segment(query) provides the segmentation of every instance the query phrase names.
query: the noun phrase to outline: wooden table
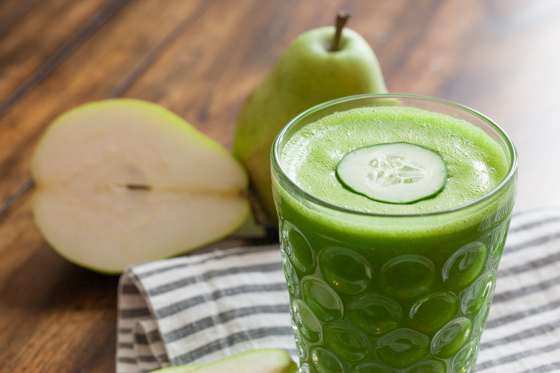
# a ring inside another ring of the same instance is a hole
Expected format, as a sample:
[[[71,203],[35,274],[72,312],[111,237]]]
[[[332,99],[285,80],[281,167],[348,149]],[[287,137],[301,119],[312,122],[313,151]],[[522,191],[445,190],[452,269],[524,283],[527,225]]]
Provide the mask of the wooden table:
[[[110,97],[132,97],[156,102],[170,109],[225,146],[231,148],[236,118],[243,100],[272,67],[287,45],[300,33],[308,29],[331,24],[339,8],[354,12],[349,26],[364,36],[376,51],[390,92],[435,96],[464,104],[489,115],[507,131],[516,143],[521,158],[517,209],[560,204],[560,122],[557,118],[560,99],[560,2],[553,0],[281,0],[1,0],[0,5],[0,202],[7,200],[0,217],[0,372],[114,372],[117,276],[99,275],[66,262],[47,245],[33,224],[30,208],[31,186],[28,182],[30,157],[36,143],[50,121],[64,111],[82,103]],[[235,244],[230,240],[220,245]]]

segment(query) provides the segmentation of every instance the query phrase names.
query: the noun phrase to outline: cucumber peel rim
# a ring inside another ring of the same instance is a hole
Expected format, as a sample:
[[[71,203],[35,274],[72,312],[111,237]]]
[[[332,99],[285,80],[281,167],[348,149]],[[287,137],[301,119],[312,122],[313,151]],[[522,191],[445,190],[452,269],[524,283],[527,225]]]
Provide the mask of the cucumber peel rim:
[[[447,164],[442,156],[433,150],[420,145],[404,142],[374,144],[354,149],[345,154],[339,162],[336,168],[336,175],[340,182],[348,189],[353,192],[379,202],[395,204],[408,204],[433,197],[444,189],[447,182],[448,174]]]

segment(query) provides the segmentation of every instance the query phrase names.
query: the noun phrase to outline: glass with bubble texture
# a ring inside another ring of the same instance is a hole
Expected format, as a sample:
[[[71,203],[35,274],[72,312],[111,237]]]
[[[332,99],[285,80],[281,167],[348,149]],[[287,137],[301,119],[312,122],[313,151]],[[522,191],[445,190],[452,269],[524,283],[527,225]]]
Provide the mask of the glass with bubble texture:
[[[294,119],[280,133],[273,144],[272,155],[273,192],[278,214],[282,261],[290,295],[290,308],[301,373],[468,373],[474,371],[480,339],[486,322],[495,287],[496,272],[503,251],[516,192],[517,156],[514,146],[505,133],[488,118],[463,106],[432,98],[403,95],[364,95],[335,100],[310,109]],[[283,146],[292,135],[305,126],[337,111],[387,105],[407,106],[438,112],[463,119],[482,129],[503,148],[509,167],[508,175],[494,190],[468,204],[448,210],[422,214],[398,215],[369,214],[345,209],[325,202],[306,193],[284,174],[279,161]]]

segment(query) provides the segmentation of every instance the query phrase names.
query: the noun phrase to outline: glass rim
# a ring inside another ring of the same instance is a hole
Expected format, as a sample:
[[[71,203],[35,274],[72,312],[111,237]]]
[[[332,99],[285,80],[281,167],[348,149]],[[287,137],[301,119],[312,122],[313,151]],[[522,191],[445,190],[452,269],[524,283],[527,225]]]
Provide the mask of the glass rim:
[[[272,167],[277,173],[280,179],[290,187],[297,195],[304,197],[308,201],[328,209],[355,215],[359,215],[373,217],[393,217],[398,218],[438,216],[460,211],[486,201],[495,195],[506,186],[515,175],[518,168],[518,155],[514,144],[510,138],[502,128],[491,119],[477,111],[466,106],[446,100],[428,96],[408,94],[362,94],[344,97],[325,102],[308,109],[298,115],[288,122],[277,135],[273,142],[271,152],[271,159]],[[504,178],[495,188],[483,195],[465,204],[448,209],[423,213],[401,214],[389,214],[365,212],[342,207],[323,200],[305,191],[290,178],[285,173],[279,161],[280,156],[279,151],[279,146],[289,130],[304,118],[320,110],[340,103],[366,99],[369,98],[409,98],[442,103],[466,111],[482,120],[495,130],[504,142],[511,158],[511,163],[509,166],[508,172]]]

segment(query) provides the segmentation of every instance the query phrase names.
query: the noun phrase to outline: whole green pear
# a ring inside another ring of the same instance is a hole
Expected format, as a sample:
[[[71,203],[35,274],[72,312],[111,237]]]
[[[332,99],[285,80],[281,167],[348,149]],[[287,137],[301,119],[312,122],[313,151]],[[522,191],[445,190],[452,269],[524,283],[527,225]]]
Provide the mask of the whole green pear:
[[[339,51],[330,51],[335,31],[335,27],[324,27],[304,32],[287,49],[268,76],[260,83],[249,97],[242,108],[238,119],[233,151],[235,156],[243,163],[249,173],[252,189],[263,208],[269,221],[273,224],[277,222],[271,187],[270,154],[272,143],[278,132],[293,118],[304,111],[323,102],[347,96],[369,93],[386,93],[387,91],[377,58],[368,43],[357,33],[347,28],[343,29],[339,43]]]

